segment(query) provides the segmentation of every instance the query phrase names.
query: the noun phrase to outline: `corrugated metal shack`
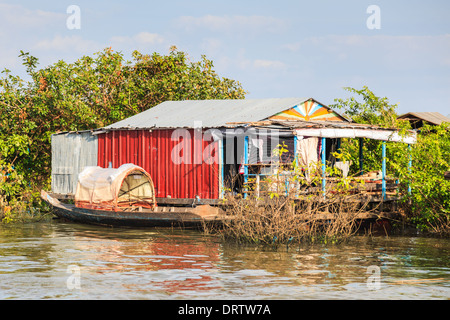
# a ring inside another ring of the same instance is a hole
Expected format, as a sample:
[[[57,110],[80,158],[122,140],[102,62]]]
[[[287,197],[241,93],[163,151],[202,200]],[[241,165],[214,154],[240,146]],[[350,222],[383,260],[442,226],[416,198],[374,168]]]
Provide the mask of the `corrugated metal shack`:
[[[116,168],[125,163],[133,163],[142,167],[152,175],[158,199],[193,199],[198,197],[207,203],[207,199],[219,199],[226,179],[236,175],[240,165],[244,160],[244,139],[236,139],[234,132],[239,131],[242,138],[243,126],[235,123],[272,119],[348,121],[346,119],[322,104],[311,98],[282,98],[272,99],[167,101],[134,116],[93,132],[55,134],[52,141],[53,177],[52,192],[59,194],[74,194],[77,179],[77,175],[81,170],[83,165],[96,165]],[[213,128],[218,129],[223,133],[222,139],[212,136],[207,131]],[[173,155],[181,152],[182,161],[173,161]],[[291,132],[290,146],[293,149],[293,137]],[[204,158],[205,153],[209,154],[209,159]]]
[[[240,192],[251,173],[249,167],[256,164],[270,163],[272,150],[281,142],[288,146],[287,161],[291,160],[307,147],[312,155],[325,166],[326,160],[331,161],[331,153],[338,148],[341,137],[364,138],[411,143],[415,143],[415,133],[407,137],[400,136],[396,130],[351,123],[346,119],[326,106],[311,98],[283,98],[277,99],[167,101],[136,115],[92,132],[58,134],[53,136],[52,145],[53,172],[52,193],[73,194],[78,174],[85,165],[94,165],[117,168],[124,163],[132,163],[142,167],[150,174],[155,185],[156,199],[159,204],[193,204],[195,200],[204,203],[216,203],[223,195],[223,189]]]
[[[78,132],[65,132],[53,134],[51,142],[52,156],[51,187],[53,193],[64,195],[74,195],[76,190],[78,175],[86,166],[96,166],[98,161],[98,147],[97,136],[93,135],[91,131],[82,131]]]
[[[271,118],[280,119],[326,119],[332,121],[346,121],[346,119],[311,98],[285,98],[277,99],[174,101],[167,101],[139,114],[104,128],[105,133],[98,135],[99,146],[98,161],[99,165],[105,167],[111,163],[114,168],[124,163],[131,162],[139,165],[149,172],[153,179],[159,201],[170,202],[166,199],[191,199],[200,198],[203,202],[220,198],[224,187],[238,191],[242,185],[242,177],[237,174],[240,164],[249,160],[243,156],[248,148],[245,144],[243,125],[238,122],[265,120]],[[210,135],[212,128],[219,134],[219,138]],[[173,159],[183,153],[181,161]]]

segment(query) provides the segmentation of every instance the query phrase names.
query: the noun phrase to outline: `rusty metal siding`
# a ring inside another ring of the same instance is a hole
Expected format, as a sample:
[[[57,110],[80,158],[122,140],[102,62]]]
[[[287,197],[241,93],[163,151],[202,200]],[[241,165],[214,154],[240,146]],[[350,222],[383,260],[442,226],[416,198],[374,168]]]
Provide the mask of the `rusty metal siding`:
[[[202,137],[196,137],[193,129],[188,130],[189,134],[186,139],[172,140],[173,129],[166,130],[115,130],[98,135],[98,165],[102,167],[108,167],[111,162],[112,167],[116,168],[125,163],[133,163],[142,167],[150,174],[155,185],[156,197],[169,197],[178,199],[189,198],[194,199],[197,195],[202,199],[219,199],[219,177],[218,152],[212,152],[213,158],[213,164],[204,163],[202,153],[211,144],[218,144],[219,142],[206,141]],[[179,164],[172,162],[172,152],[186,151],[190,148],[192,152],[188,155],[183,153],[185,162]]]
[[[51,188],[53,193],[71,195],[75,194],[78,178],[78,174],[87,166],[93,166],[97,165],[97,151],[98,153],[97,137],[89,131],[73,132],[56,134],[52,135],[51,143],[52,155],[52,159]]]

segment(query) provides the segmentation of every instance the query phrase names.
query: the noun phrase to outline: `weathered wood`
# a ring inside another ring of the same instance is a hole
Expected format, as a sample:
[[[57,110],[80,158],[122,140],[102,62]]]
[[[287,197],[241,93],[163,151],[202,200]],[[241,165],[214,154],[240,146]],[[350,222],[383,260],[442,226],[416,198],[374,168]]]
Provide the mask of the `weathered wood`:
[[[51,192],[47,193],[53,198],[55,199],[64,200],[72,200],[74,199],[74,195],[72,194],[66,194],[50,193]]]
[[[201,200],[185,198],[180,199],[174,198],[158,198],[157,196],[156,201],[158,205],[181,205],[186,206],[199,205],[203,204],[206,205],[217,205],[221,203],[223,201],[220,199],[199,199]]]
[[[180,199],[174,198],[158,198],[157,196],[156,201],[158,205],[177,205],[192,206],[192,204],[197,205],[207,204],[210,205],[217,205],[223,202],[219,199],[200,199],[198,202],[196,199],[184,198]],[[52,193],[48,193],[52,198],[60,200],[74,200],[74,195],[72,194],[60,194]]]
[[[444,178],[447,180],[450,180],[450,171],[446,171],[444,174]]]
[[[77,222],[91,224],[114,226],[147,227],[170,227],[193,228],[202,228],[205,222],[222,224],[223,219],[228,219],[221,208],[205,205],[201,205],[194,207],[158,207],[154,209],[149,209],[143,208],[140,210],[128,211],[113,211],[93,209],[79,208],[72,204],[61,203],[58,199],[52,197],[44,191],[41,191],[41,198],[52,206],[54,214],[58,217]]]

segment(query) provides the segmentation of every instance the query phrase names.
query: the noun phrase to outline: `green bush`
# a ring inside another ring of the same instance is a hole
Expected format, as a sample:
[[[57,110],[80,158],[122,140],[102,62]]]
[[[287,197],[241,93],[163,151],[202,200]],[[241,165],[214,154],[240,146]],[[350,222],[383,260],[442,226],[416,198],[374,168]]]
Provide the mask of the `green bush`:
[[[387,174],[399,179],[401,195],[403,195],[403,207],[406,211],[408,220],[421,230],[449,235],[450,231],[449,217],[450,211],[450,181],[444,180],[444,172],[450,169],[450,123],[444,123],[439,126],[426,125],[420,129],[417,135],[417,142],[409,147],[402,143],[387,143]],[[365,86],[360,90],[349,88],[344,88],[362,98],[362,101],[354,97],[347,99],[335,99],[336,104],[330,107],[344,110],[346,116],[350,117],[355,122],[400,129],[400,133],[410,127],[409,121],[397,121],[396,105],[391,105],[387,98],[379,98]],[[381,142],[373,140],[364,139],[364,171],[381,170]],[[353,165],[350,171],[354,173],[359,171],[359,142],[355,139],[346,139],[341,145],[344,152],[350,154]],[[409,170],[408,163],[411,159],[413,167]],[[410,195],[407,188],[411,190]]]
[[[50,187],[51,159],[51,135],[56,132],[92,129],[108,125],[143,111],[167,100],[200,99],[243,99],[246,93],[239,82],[218,76],[213,67],[213,63],[204,56],[197,62],[191,62],[186,53],[178,51],[173,47],[168,55],[133,53],[133,61],[125,61],[123,55],[108,48],[91,56],[84,56],[71,64],[61,60],[54,64],[41,69],[37,68],[38,59],[21,51],[20,56],[31,80],[26,82],[6,69],[2,72],[3,76],[0,80],[0,168],[3,172],[0,181],[0,218],[6,221],[13,221],[14,216],[24,211],[29,212],[39,204],[39,189]]]

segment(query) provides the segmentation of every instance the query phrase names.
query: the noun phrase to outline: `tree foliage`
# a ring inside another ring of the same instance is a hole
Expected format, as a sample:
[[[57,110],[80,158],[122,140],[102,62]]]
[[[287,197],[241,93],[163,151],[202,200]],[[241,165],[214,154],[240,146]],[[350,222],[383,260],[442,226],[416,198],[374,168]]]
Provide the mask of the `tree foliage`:
[[[398,171],[403,172],[403,181],[410,181],[411,191],[410,200],[409,204],[411,213],[411,221],[421,229],[448,235],[450,234],[450,181],[444,179],[444,172],[450,169],[450,123],[445,123],[438,126],[424,125],[418,135],[418,140],[411,150],[411,157],[413,168],[410,175],[402,168],[398,168]]]
[[[421,229],[446,234],[450,234],[450,181],[444,180],[444,172],[450,169],[450,124],[444,123],[439,126],[424,125],[417,134],[417,143],[410,146],[402,143],[387,143],[387,174],[392,177],[399,178],[401,193],[404,197],[404,207],[407,211],[409,220]],[[346,115],[356,122],[400,129],[400,134],[407,129],[411,129],[409,121],[397,121],[396,105],[391,105],[388,99],[378,97],[366,87],[362,89],[344,88],[358,96],[345,99],[335,99],[336,104],[330,106],[339,109],[343,109]],[[382,142],[374,140],[363,139],[364,171],[381,170],[381,148]],[[355,139],[346,139],[341,145],[344,153],[349,155],[353,163],[350,171],[355,174],[359,172],[359,142]],[[410,171],[408,165],[410,160],[412,165]],[[408,193],[408,188],[411,188],[411,194]]]
[[[213,62],[204,56],[198,61],[191,61],[187,54],[172,47],[168,56],[155,53],[149,55],[134,51],[132,55],[132,61],[126,61],[122,53],[108,48],[91,56],[84,56],[71,64],[62,60],[43,68],[38,68],[38,59],[27,53],[21,51],[20,55],[30,80],[26,81],[5,69],[0,80],[0,206],[4,208],[15,202],[23,201],[23,196],[30,191],[49,186],[51,153],[50,146],[51,135],[56,132],[92,129],[108,125],[143,111],[167,100],[208,99],[243,99],[246,93],[239,82],[219,76],[214,70]]]
[[[387,128],[396,128],[405,130],[410,128],[409,123],[397,120],[396,105],[389,102],[388,98],[384,97],[378,97],[367,87],[365,86],[360,90],[348,87],[343,89],[357,95],[346,99],[335,99],[335,104],[329,106],[332,108],[344,110],[344,115],[357,123],[367,124]],[[382,160],[382,142],[377,140],[362,138],[363,148],[363,166],[365,172],[372,170],[381,170]],[[401,164],[407,166],[407,155],[408,153],[407,146],[403,144],[391,143],[387,145],[387,168],[390,173],[393,169],[391,160],[394,158],[403,160]],[[360,143],[358,139],[344,139],[345,151],[352,155],[352,164],[350,172],[353,174],[360,172],[359,145]]]

